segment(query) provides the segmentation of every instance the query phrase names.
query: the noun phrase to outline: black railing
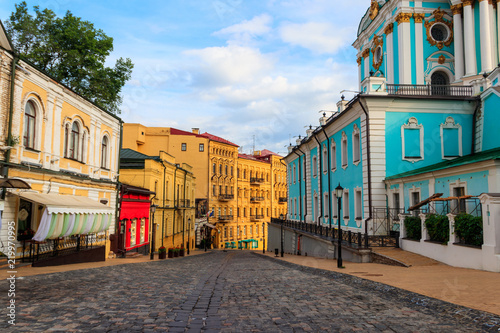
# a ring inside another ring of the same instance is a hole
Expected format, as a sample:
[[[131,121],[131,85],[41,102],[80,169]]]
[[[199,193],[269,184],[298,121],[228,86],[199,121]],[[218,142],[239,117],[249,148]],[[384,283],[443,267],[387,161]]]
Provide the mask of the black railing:
[[[221,215],[218,217],[219,221],[228,221],[233,220],[233,217],[235,216],[231,215]]]
[[[338,228],[331,228],[328,226],[319,225],[311,223],[302,222],[298,221],[282,220],[277,218],[272,218],[271,222],[279,225],[283,224],[283,226],[297,230],[299,230],[313,234],[329,240],[330,241],[338,241]],[[341,230],[341,236],[342,244],[354,248],[362,249],[369,248],[369,238],[367,234],[359,232],[354,232],[350,230]]]
[[[279,203],[286,203],[287,202],[287,198],[285,197],[280,197],[279,199]]]
[[[219,198],[220,201],[225,201],[232,200],[234,199],[234,195],[232,194],[220,194],[218,198]]]
[[[461,213],[465,213],[470,214],[476,217],[482,217],[482,208],[481,203],[479,198],[475,197],[470,197],[468,198],[456,198],[448,200],[444,200],[434,201],[429,205],[429,213],[440,215],[445,215],[450,213],[456,215]]]
[[[412,96],[441,96],[464,97],[471,97],[473,94],[473,86],[462,86],[440,85],[422,85],[400,84],[386,84],[387,89],[387,93],[391,95]]]
[[[188,199],[180,199],[176,200],[177,204],[176,207],[179,208],[190,208],[190,200]]]
[[[253,183],[262,183],[264,182],[264,178],[262,178],[252,177],[251,179],[250,177],[250,182]]]
[[[264,218],[264,215],[250,215],[250,219],[253,220],[259,220]]]
[[[264,197],[251,197],[250,200],[252,202],[257,202],[264,201]]]
[[[100,246],[104,246],[107,238],[106,232],[102,232],[97,234],[93,234],[67,237],[56,239],[51,239],[40,242],[31,240],[27,241],[23,241],[23,251],[22,262],[35,262],[53,257],[66,255],[89,249],[95,248]]]

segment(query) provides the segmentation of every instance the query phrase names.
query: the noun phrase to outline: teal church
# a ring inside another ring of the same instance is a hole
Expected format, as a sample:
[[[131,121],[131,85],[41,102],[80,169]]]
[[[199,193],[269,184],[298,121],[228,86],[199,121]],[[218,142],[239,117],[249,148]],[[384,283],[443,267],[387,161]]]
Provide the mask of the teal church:
[[[336,228],[340,221],[341,229],[373,235],[396,235],[403,249],[429,256],[452,265],[500,272],[500,131],[500,9],[495,1],[451,0],[406,1],[398,0],[374,0],[360,22],[354,46],[357,51],[359,90],[354,98],[348,102],[342,95],[335,112],[324,113],[317,127],[311,127],[289,149],[285,159],[288,169],[288,220]],[[464,247],[464,238],[455,228],[455,219],[465,214],[483,222],[482,243]],[[433,219],[445,216],[449,238],[436,241],[428,222]],[[408,234],[409,220],[420,224],[420,237]],[[340,185],[344,189],[339,208],[335,188]]]

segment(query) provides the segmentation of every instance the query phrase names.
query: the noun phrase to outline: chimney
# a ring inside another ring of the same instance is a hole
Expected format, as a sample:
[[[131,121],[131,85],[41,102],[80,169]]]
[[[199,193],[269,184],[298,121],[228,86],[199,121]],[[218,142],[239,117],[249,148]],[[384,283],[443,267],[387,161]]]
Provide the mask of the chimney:
[[[296,141],[296,145],[299,146],[300,146],[302,140],[300,135],[299,135],[297,140]]]
[[[293,148],[294,147],[290,144],[288,147],[288,153],[290,154],[292,152]]]
[[[319,120],[320,125],[323,126],[325,125],[328,119],[326,116],[326,113],[323,113],[323,118],[322,116]]]
[[[199,128],[192,128],[192,133],[197,134],[199,134]]]
[[[338,112],[341,112],[345,110],[346,106],[348,103],[349,102],[345,100],[345,96],[343,94],[341,97],[341,100],[338,102],[337,103]]]
[[[254,153],[254,156],[261,156],[261,151],[259,150],[255,150],[257,151],[254,151],[253,155]]]
[[[306,130],[307,138],[311,137],[311,136],[314,131],[313,127],[312,129],[312,124],[311,126],[310,124],[309,129]]]

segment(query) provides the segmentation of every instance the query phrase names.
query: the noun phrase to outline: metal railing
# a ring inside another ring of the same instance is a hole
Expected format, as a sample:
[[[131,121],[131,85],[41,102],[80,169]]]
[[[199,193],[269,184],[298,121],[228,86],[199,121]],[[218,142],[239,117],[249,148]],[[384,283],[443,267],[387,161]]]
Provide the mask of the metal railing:
[[[234,199],[234,195],[232,194],[220,194],[218,198],[221,201],[225,201],[232,200]]]
[[[29,240],[23,241],[22,262],[35,262],[53,257],[62,256],[97,247],[104,246],[107,238],[107,232],[100,232],[102,233],[85,235],[73,236],[57,239],[50,239],[40,242]]]
[[[264,201],[264,197],[251,197],[250,200],[252,202],[257,202]]]
[[[482,217],[482,206],[479,198],[475,197],[470,197],[468,198],[456,198],[449,200],[432,201],[429,207],[429,213],[440,215],[445,215],[450,213],[456,215],[461,213],[465,213],[470,214],[476,217]]]
[[[232,215],[221,215],[218,217],[219,221],[228,221],[233,220],[234,216]]]
[[[279,203],[286,203],[287,202],[287,198],[285,197],[280,197],[279,199]]]
[[[260,220],[264,218],[264,215],[250,215],[250,219],[255,221],[256,220]]]
[[[412,96],[441,96],[464,97],[471,97],[473,94],[473,86],[462,86],[440,85],[422,85],[400,84],[386,84],[387,93],[391,95]]]
[[[339,228],[330,228],[329,226],[325,226],[309,223],[297,221],[283,220],[276,218],[272,218],[271,223],[279,224],[292,229],[304,231],[329,240],[330,241],[335,241],[339,239]],[[369,236],[365,233],[340,230],[340,233],[342,244],[353,248],[364,249],[369,248]]]
[[[189,208],[190,206],[191,201],[188,199],[180,199],[176,200],[176,207],[179,208]]]
[[[262,183],[264,182],[264,178],[261,178],[253,177],[251,178],[250,179],[250,183]]]

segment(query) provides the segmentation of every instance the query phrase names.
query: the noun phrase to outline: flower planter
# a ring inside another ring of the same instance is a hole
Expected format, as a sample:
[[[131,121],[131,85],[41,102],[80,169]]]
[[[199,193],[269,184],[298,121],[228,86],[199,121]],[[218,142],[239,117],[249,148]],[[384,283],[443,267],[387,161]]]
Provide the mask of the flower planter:
[[[183,257],[185,254],[185,250],[183,249],[182,248],[179,252],[179,256]]]
[[[174,251],[174,257],[178,257],[179,255],[179,251]]]
[[[169,250],[168,253],[168,258],[173,258],[174,256],[174,251],[173,250]]]
[[[165,252],[160,252],[158,256],[159,256],[159,259],[166,259],[166,257],[167,253]]]

